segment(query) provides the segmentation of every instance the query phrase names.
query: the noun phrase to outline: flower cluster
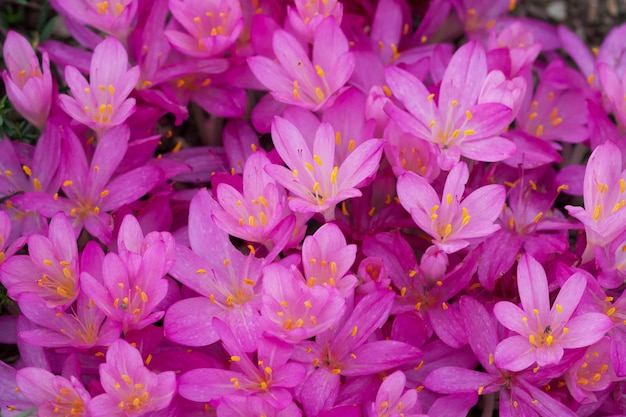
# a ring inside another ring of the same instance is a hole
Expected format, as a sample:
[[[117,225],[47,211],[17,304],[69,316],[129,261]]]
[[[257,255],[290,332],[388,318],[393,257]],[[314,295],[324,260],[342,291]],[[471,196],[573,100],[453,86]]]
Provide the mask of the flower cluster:
[[[568,29],[510,15],[515,0],[430,0],[413,9],[407,0],[108,0],[55,0],[50,2],[80,48],[52,40],[37,46],[42,62],[27,39],[11,30],[3,43],[5,90],[16,111],[42,133],[34,146],[7,138],[0,140],[0,282],[11,300],[0,317],[0,344],[17,344],[19,360],[0,364],[0,415],[39,416],[397,417],[482,416],[606,417],[626,414],[626,187],[625,26],[616,29],[592,52]]]

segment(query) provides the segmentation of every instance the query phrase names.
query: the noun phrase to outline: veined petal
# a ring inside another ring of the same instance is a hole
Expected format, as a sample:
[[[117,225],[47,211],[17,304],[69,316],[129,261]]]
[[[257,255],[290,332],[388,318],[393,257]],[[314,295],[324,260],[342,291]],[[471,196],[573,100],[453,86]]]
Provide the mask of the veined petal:
[[[405,107],[412,116],[424,127],[426,136],[430,133],[430,128],[426,128],[433,118],[432,103],[429,101],[430,93],[421,81],[408,72],[392,65],[385,69],[385,77],[393,94]],[[394,118],[392,114],[389,115]]]
[[[341,374],[348,376],[370,375],[408,363],[415,361],[422,356],[422,352],[418,349],[406,343],[390,340],[376,341],[364,344],[352,353],[357,357],[348,356],[343,362],[344,366],[341,371]]]
[[[568,321],[579,303],[586,287],[586,277],[581,273],[575,273],[563,284],[555,300],[550,316],[555,328],[558,327]]]
[[[535,260],[531,255],[523,255],[518,264],[517,284],[523,309],[528,315],[536,308],[540,314],[546,314],[550,311],[549,294],[546,273],[540,263]]]
[[[445,72],[441,83],[439,103],[440,107],[447,106],[455,99],[459,104],[460,108],[466,108],[475,103],[483,86],[483,83],[487,75],[487,62],[485,50],[481,44],[476,41],[471,41],[458,49],[451,59]]]
[[[499,343],[494,354],[494,359],[498,367],[513,371],[521,371],[532,365],[536,360],[535,351],[535,347],[530,345],[528,338],[521,336],[512,336]]]
[[[383,141],[376,139],[370,139],[359,146],[349,155],[339,168],[337,177],[338,189],[347,189],[355,187],[362,181],[370,176],[375,174],[379,167],[383,149]]]
[[[150,191],[164,179],[164,173],[158,168],[150,166],[144,166],[135,169],[114,179],[107,187],[109,191],[108,195],[102,200],[103,202],[100,208],[103,211],[108,211],[116,209],[123,205],[131,203]]]
[[[495,316],[502,325],[522,335],[529,334],[529,329],[524,318],[528,318],[527,313],[520,309],[519,307],[508,301],[497,302],[493,311]]]
[[[429,389],[436,392],[446,394],[451,394],[465,392],[477,392],[481,387],[485,390],[481,392],[487,394],[499,390],[499,383],[501,383],[501,376],[494,374],[489,374],[455,366],[445,366],[436,369],[429,373],[424,381],[424,385]]]
[[[113,127],[109,130],[101,137],[94,153],[89,174],[90,181],[92,189],[92,195],[99,193],[104,190],[106,185],[124,157],[128,146],[127,144],[130,137],[130,129],[125,125]]]
[[[572,318],[567,324],[568,332],[560,337],[560,343],[566,348],[576,348],[588,346],[600,340],[613,326],[613,322],[606,314],[598,313],[588,313]]]
[[[164,323],[164,334],[169,340],[183,345],[192,346],[207,346],[219,340],[219,336],[215,331],[212,324],[213,318],[222,312],[222,309],[205,297],[196,297],[179,301],[174,304],[167,310]]]
[[[94,49],[94,53],[92,57],[90,70],[91,84],[95,86],[103,85],[104,86],[112,85],[116,86],[120,77],[127,72],[128,66],[128,58],[126,50],[119,40],[113,36],[107,38],[103,41]]]
[[[275,117],[272,123],[272,137],[277,151],[283,160],[290,169],[305,170],[305,163],[313,163],[313,157],[309,148],[298,128],[290,122],[285,119],[279,117]]]
[[[400,202],[405,209],[410,212],[414,221],[424,230],[431,230],[433,210],[440,205],[440,197],[425,179],[412,172],[406,172],[399,177],[397,185],[397,191]]]

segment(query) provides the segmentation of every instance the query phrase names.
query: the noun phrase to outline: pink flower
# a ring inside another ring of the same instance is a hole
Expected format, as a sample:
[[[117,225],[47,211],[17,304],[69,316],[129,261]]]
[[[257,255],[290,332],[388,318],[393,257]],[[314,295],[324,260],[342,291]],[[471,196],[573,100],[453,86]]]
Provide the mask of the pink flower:
[[[62,376],[57,376],[43,369],[34,367],[28,367],[19,370],[16,374],[16,382],[17,386],[24,396],[38,406],[38,415],[42,416],[65,415],[89,417],[90,414],[87,408],[91,398],[89,394],[78,379],[72,376],[69,380]]]
[[[84,292],[80,292],[77,298],[77,302],[65,312],[56,311],[48,308],[42,299],[31,293],[26,293],[19,296],[18,303],[23,313],[29,320],[42,327],[37,329],[21,331],[18,336],[27,343],[35,346],[54,347],[72,347],[82,349],[90,348],[96,346],[107,346],[119,338],[122,329],[117,323],[107,319],[105,315]]]
[[[317,1],[315,0],[295,0],[295,8],[287,5],[287,17],[291,26],[300,38],[308,42],[312,42],[316,33],[317,29],[324,19],[330,16],[334,17],[336,24],[340,26],[343,15],[343,4],[336,0]]]
[[[139,77],[139,67],[128,68],[128,56],[122,44],[115,37],[109,37],[98,45],[95,49],[91,60],[90,79],[89,84],[78,69],[68,65],[65,70],[65,78],[73,96],[63,95],[59,97],[60,105],[66,113],[79,122],[95,130],[99,137],[110,128],[123,123],[135,110],[135,99],[128,98],[129,93],[134,89]]]
[[[79,264],[78,259],[76,237],[69,221],[63,212],[52,217],[48,237],[40,235],[31,235],[28,240],[29,256],[23,255],[17,255],[9,258],[2,265],[0,271],[0,279],[7,288],[10,296],[15,299],[22,293],[32,293],[44,300],[49,308],[60,306],[67,307],[75,300],[79,292],[78,285]]]
[[[406,377],[403,371],[396,371],[385,378],[380,387],[377,394],[375,403],[371,405],[366,415],[369,417],[377,417],[389,415],[400,415],[408,417],[417,416],[417,412],[421,409],[418,399],[417,392],[413,389],[405,389]]]
[[[106,314],[113,320],[121,323],[125,332],[132,329],[141,329],[161,319],[165,311],[153,311],[167,294],[168,282],[164,277],[173,261],[174,243],[170,234],[153,232],[144,238],[137,220],[131,215],[127,215],[122,222],[118,243],[120,254],[108,253],[103,260],[101,281],[85,271],[81,277],[83,289]]]
[[[584,142],[589,136],[587,124],[587,106],[585,98],[575,84],[577,73],[564,66],[565,64],[559,61],[554,61],[543,73],[529,106],[522,107],[518,115],[516,124],[518,129],[547,141],[556,142],[553,146],[559,146],[557,141],[572,143]]]
[[[231,244],[228,234],[218,228],[210,215],[218,206],[205,189],[201,189],[192,199],[189,210],[189,240],[191,249],[178,245],[175,252],[175,263],[170,272],[172,276],[199,295],[176,302],[167,311],[164,321],[164,330],[167,338],[177,343],[192,346],[206,346],[219,340],[219,336],[213,328],[213,318],[217,317],[227,323],[246,351],[255,351],[263,330],[260,324],[260,298],[261,260],[256,258],[252,254],[245,256]]]
[[[145,415],[166,408],[171,401],[176,390],[176,379],[173,371],[167,371],[156,374],[145,367],[141,356],[138,350],[122,339],[118,339],[108,349],[106,355],[106,363],[99,365],[100,379],[105,392],[93,398],[89,405],[89,409],[93,417],[127,417]]]
[[[607,142],[595,149],[588,161],[585,172],[584,181],[584,207],[566,206],[569,214],[582,222],[585,226],[588,245],[597,246],[605,245],[613,240],[626,229],[626,212],[623,208],[626,202],[626,170],[622,169],[621,150],[612,142]]]
[[[496,72],[488,73],[486,55],[482,46],[476,42],[471,42],[459,48],[452,58],[444,74],[436,103],[434,93],[430,93],[423,83],[409,73],[395,67],[387,67],[386,77],[393,95],[405,106],[406,111],[390,103],[386,105],[385,111],[408,132],[420,138],[429,140],[439,147],[438,165],[445,170],[450,170],[462,155],[475,160],[489,162],[503,160],[513,155],[515,150],[513,143],[500,136],[512,121],[514,104],[509,96],[520,97],[524,94],[508,92],[509,87]],[[522,79],[515,79],[510,81],[514,90],[524,90],[525,84]],[[495,95],[494,89],[503,92]]]
[[[181,52],[193,57],[202,58],[217,57],[223,54],[236,41],[244,26],[241,8],[238,1],[234,0],[169,0],[169,6],[171,13],[184,30],[165,30],[165,35],[173,46]]]
[[[263,306],[262,310],[266,331],[281,339],[292,343],[296,343],[315,336],[337,323],[345,309],[345,301],[334,288],[319,286],[307,286],[301,277],[294,274],[282,265],[272,264],[263,269]]]
[[[59,211],[64,211],[71,219],[77,234],[83,226],[94,236],[107,245],[112,239],[112,216],[107,212],[115,210],[126,204],[133,202],[151,190],[154,186],[162,181],[164,175],[162,170],[153,166],[141,166],[123,174],[112,178],[127,151],[130,132],[126,124],[112,128],[103,135],[94,153],[89,165],[83,148],[78,138],[71,129],[64,127],[63,132],[63,150],[65,173],[62,189],[66,197],[62,197],[57,194],[53,196],[43,193],[27,193],[19,196],[15,203],[25,210],[35,210],[47,217],[51,217]]]
[[[295,37],[283,30],[277,30],[273,37],[273,46],[278,62],[264,56],[256,56],[248,59],[248,63],[253,73],[271,92],[273,97],[278,101],[316,111],[328,107],[338,95],[352,74],[354,67],[354,57],[349,51],[348,41],[340,28],[333,18],[327,18],[318,26],[313,44],[312,60]]]
[[[279,185],[265,172],[264,168],[272,164],[263,151],[259,151],[252,154],[245,162],[242,189],[241,191],[227,183],[220,183],[217,187],[216,194],[220,207],[213,213],[216,223],[224,230],[230,234],[250,242],[255,242],[272,245],[272,241],[276,239],[276,228],[285,223],[286,214],[290,213],[286,208],[286,198],[284,189]]]
[[[467,165],[463,162],[459,162],[448,174],[441,198],[429,183],[423,178],[411,172],[407,172],[399,178],[397,188],[401,204],[411,215],[416,224],[433,238],[433,242],[442,250],[448,253],[453,253],[484,237],[490,235],[501,227],[494,223],[500,213],[505,200],[506,193],[503,185],[493,184],[479,188],[464,198],[465,188],[469,175]]]
[[[307,213],[323,213],[328,220],[334,218],[335,205],[349,198],[361,196],[361,192],[356,188],[359,184],[377,171],[382,153],[382,141],[375,139],[368,140],[352,151],[340,166],[335,165],[334,153],[336,144],[334,131],[328,123],[322,123],[315,134],[312,152],[297,127],[284,119],[276,117],[272,124],[272,134],[276,149],[289,168],[271,164],[265,168],[266,172],[278,182],[293,193],[293,198],[289,202],[289,207],[296,212]]]
[[[572,317],[586,288],[586,277],[580,273],[575,273],[564,283],[551,308],[547,279],[543,267],[535,259],[528,255],[523,255],[518,265],[517,282],[522,308],[508,301],[498,302],[494,307],[494,313],[499,322],[519,335],[512,336],[499,343],[494,354],[495,362],[499,366],[512,371],[521,371],[535,363],[539,366],[557,364],[561,361],[565,349],[585,347],[597,343],[613,326],[613,322],[606,314],[596,313],[587,313]]]
[[[335,287],[346,298],[350,297],[357,284],[357,278],[349,272],[356,257],[357,245],[348,245],[344,236],[338,226],[332,223],[328,223],[319,228],[314,234],[305,238],[302,247],[302,252],[304,276],[308,286],[321,285]]]
[[[53,0],[51,2],[54,8],[61,13],[82,24],[91,26],[107,34],[121,39],[125,39],[131,30],[137,11],[139,0]]]
[[[257,360],[253,361],[226,324],[215,318],[213,324],[221,339],[225,349],[230,355],[231,369],[227,370],[210,368],[200,368],[189,371],[179,378],[179,390],[182,397],[195,401],[203,402],[235,396],[257,397],[277,410],[281,410],[289,406],[292,401],[291,389],[299,385],[306,376],[306,369],[300,364],[288,361],[294,348],[289,344],[276,339],[264,337],[259,340]]]
[[[21,35],[13,31],[8,32],[3,48],[3,56],[8,70],[1,73],[4,81],[7,95],[12,104],[21,115],[40,130],[44,129],[51,108],[53,92],[53,85],[50,71],[48,54],[43,52],[43,73],[40,67],[37,57],[30,43]]]

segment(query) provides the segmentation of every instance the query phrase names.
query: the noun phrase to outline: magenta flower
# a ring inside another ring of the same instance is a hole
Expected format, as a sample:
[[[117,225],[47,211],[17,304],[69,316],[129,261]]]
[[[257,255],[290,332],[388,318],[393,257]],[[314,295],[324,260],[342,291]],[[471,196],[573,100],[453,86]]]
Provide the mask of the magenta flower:
[[[3,48],[3,56],[8,70],[2,72],[2,76],[9,99],[16,110],[27,120],[40,130],[44,129],[52,105],[53,85],[49,65],[49,60],[47,52],[42,55],[43,73],[33,48],[26,38],[14,31],[8,32]]]
[[[564,350],[589,346],[598,341],[613,327],[613,322],[606,314],[588,313],[572,317],[586,287],[586,279],[584,275],[575,272],[563,285],[551,309],[547,278],[542,266],[535,259],[528,255],[522,255],[517,272],[517,281],[522,308],[508,301],[501,301],[494,306],[494,313],[499,322],[519,335],[509,337],[498,344],[494,354],[495,361],[499,366],[512,371],[521,371],[535,363],[539,366],[558,364],[563,356]]]
[[[15,299],[23,293],[32,293],[43,300],[48,308],[59,307],[66,308],[75,300],[79,292],[78,284],[79,264],[76,239],[73,228],[64,213],[59,213],[51,219],[48,236],[33,235],[28,238],[29,255],[17,255],[9,258],[0,266],[0,279],[8,291],[9,296]]]
[[[530,70],[533,63],[541,51],[542,44],[535,42],[533,33],[530,29],[524,26],[522,22],[517,21],[506,27],[498,34],[494,31],[491,32],[488,44],[489,53],[492,57],[494,61],[500,63],[499,68],[510,78],[519,75],[523,75],[522,71],[526,72]]]
[[[230,234],[250,242],[257,242],[272,247],[277,233],[285,233],[276,230],[280,225],[284,226],[291,222],[285,217],[289,212],[286,208],[286,198],[284,189],[280,186],[265,172],[264,168],[272,164],[263,151],[254,152],[246,161],[244,168],[242,190],[238,189],[227,183],[221,183],[217,186],[216,198],[220,205],[220,209],[216,210],[213,215],[218,226]]]
[[[563,62],[555,61],[544,71],[531,101],[528,106],[522,108],[517,118],[517,128],[529,134],[550,142],[554,142],[554,146],[558,146],[558,142],[578,143],[587,139],[589,135],[587,124],[587,105],[584,97],[576,87],[575,79],[569,79],[567,70],[572,70],[564,66]]]
[[[611,343],[608,337],[604,337],[596,343],[588,347],[583,357],[575,363],[565,375],[565,379],[568,388],[574,399],[581,403],[598,402],[598,397],[596,393],[600,394],[606,389],[617,379],[612,361],[607,359],[611,357]]]
[[[407,172],[399,178],[397,188],[401,204],[411,215],[416,224],[433,238],[433,243],[442,250],[448,253],[453,253],[497,231],[501,227],[494,223],[501,211],[505,198],[505,190],[503,185],[492,184],[478,188],[464,198],[465,186],[469,177],[468,168],[464,162],[460,162],[448,174],[441,198],[426,180],[411,172]]]
[[[289,207],[296,212],[307,213],[321,213],[328,219],[333,219],[336,205],[344,200],[362,195],[356,187],[377,171],[382,153],[382,141],[375,139],[368,140],[355,149],[340,166],[334,165],[335,135],[330,124],[322,123],[316,132],[312,152],[297,127],[284,119],[276,117],[272,124],[272,134],[276,149],[289,168],[271,164],[265,168],[266,172],[282,185],[293,193],[293,197],[289,202]]]
[[[56,376],[44,369],[33,367],[29,367],[18,370],[16,374],[16,385],[24,396],[38,407],[38,415],[43,416],[55,416],[57,415],[91,417],[88,408],[91,397],[78,379],[72,376],[69,380],[62,376]]]
[[[593,246],[603,246],[612,241],[626,229],[626,210],[622,210],[626,202],[626,170],[623,170],[621,158],[615,155],[622,155],[620,150],[613,142],[606,142],[595,149],[588,161],[585,172],[584,181],[584,207],[566,206],[569,214],[582,222],[585,226],[588,245]]]
[[[356,245],[348,245],[344,236],[338,226],[332,223],[328,223],[319,228],[314,234],[306,237],[302,245],[302,256],[304,276],[308,286],[321,285],[335,287],[345,298],[349,298],[357,284],[357,278],[349,272],[355,260],[357,249]]]
[[[291,404],[292,396],[289,389],[296,387],[305,378],[306,372],[305,368],[300,364],[288,361],[293,348],[290,344],[275,339],[263,338],[259,341],[257,360],[253,362],[249,355],[234,336],[226,324],[215,318],[213,326],[219,335],[226,350],[230,355],[231,369],[227,370],[210,368],[200,368],[189,371],[179,378],[179,391],[182,396],[193,401],[206,402],[231,396],[258,397],[277,410],[282,410]]]
[[[339,393],[341,375],[350,376],[359,376],[370,375],[417,360],[422,356],[422,351],[408,344],[393,340],[371,340],[373,333],[387,321],[394,298],[394,293],[387,291],[377,291],[366,295],[357,303],[351,313],[341,321],[343,322],[317,337],[315,341],[306,341],[299,344],[293,354],[293,359],[297,361],[312,364],[314,369],[310,371],[303,384],[307,388],[300,391],[300,398],[306,415],[317,415],[320,411],[330,409],[334,404]]]
[[[241,8],[239,2],[235,0],[169,0],[169,8],[172,14],[184,31],[174,29],[165,31],[165,35],[171,44],[182,53],[199,58],[219,57],[236,41],[244,26]]]
[[[49,347],[72,347],[82,349],[90,348],[96,346],[108,346],[120,337],[121,326],[117,323],[107,319],[106,316],[84,292],[80,292],[74,305],[63,312],[53,310],[47,307],[43,300],[31,293],[21,294],[17,301],[24,315],[31,321],[41,327],[37,329],[21,331],[18,336],[30,345]]]
[[[156,374],[145,367],[141,356],[138,350],[122,339],[118,339],[108,349],[106,355],[106,363],[99,365],[100,379],[105,393],[93,397],[88,407],[92,417],[130,417],[144,415],[164,409],[169,405],[176,391],[176,379],[173,371],[167,371]]]
[[[499,392],[499,414],[508,416],[537,414],[542,416],[559,417],[563,416],[572,417],[577,416],[566,405],[546,392],[552,386],[544,384],[556,375],[561,375],[570,365],[569,361],[555,367],[529,369],[521,372],[512,372],[499,366],[494,360],[494,355],[501,333],[493,316],[480,302],[466,295],[460,299],[460,307],[467,333],[473,336],[467,339],[474,355],[486,372],[481,372],[458,366],[441,366],[430,371],[423,384],[429,389],[439,393],[449,394],[468,393],[483,395]]]
[[[287,17],[291,26],[301,39],[309,42],[313,42],[318,26],[328,17],[332,16],[338,26],[341,24],[343,13],[343,4],[336,0],[317,1],[313,0],[295,0],[295,8],[291,6],[287,5]]]
[[[273,46],[278,62],[263,56],[256,56],[248,59],[248,63],[255,76],[270,90],[273,97],[278,101],[315,111],[323,109],[329,106],[339,94],[353,72],[354,66],[354,59],[345,36],[333,17],[329,17],[322,22],[317,29],[313,43],[312,60],[297,39],[284,30],[277,30],[273,37]]]
[[[626,94],[626,72],[621,75],[608,64],[603,62],[596,64],[603,91],[607,98],[613,114],[617,120],[618,125],[622,130],[626,128],[626,107],[625,100],[623,99]]]
[[[73,96],[63,95],[59,97],[61,108],[72,118],[96,131],[99,137],[112,127],[123,123],[135,110],[135,99],[128,98],[129,93],[134,89],[139,77],[139,67],[128,68],[128,57],[123,45],[115,37],[110,37],[98,44],[91,59],[90,78],[89,84],[78,69],[68,65],[65,70],[65,78]]]
[[[448,170],[463,156],[479,161],[490,162],[504,160],[514,154],[515,146],[509,141],[500,136],[512,121],[513,115],[512,105],[509,100],[502,101],[492,90],[495,82],[499,89],[508,90],[508,84],[502,84],[502,80],[487,71],[487,63],[485,51],[477,42],[470,42],[457,50],[446,69],[439,91],[438,100],[434,101],[435,93],[431,94],[422,82],[407,72],[394,67],[387,68],[386,77],[393,95],[405,106],[406,111],[388,103],[384,110],[408,132],[420,138],[428,140],[437,145],[439,149],[438,165],[443,169]],[[526,89],[521,79],[514,79],[509,82],[517,85],[513,89]],[[515,96],[523,97],[523,93]]]
[[[68,16],[72,19],[84,25],[88,25],[107,34],[120,39],[125,39],[132,29],[139,2],[138,0],[105,0],[101,1],[95,0],[51,0],[53,6],[60,14]]]
[[[47,217],[51,217],[59,211],[65,212],[71,220],[77,234],[83,227],[107,245],[112,239],[112,216],[108,213],[136,200],[148,192],[164,178],[163,170],[153,166],[141,166],[123,174],[112,178],[128,149],[129,129],[124,125],[112,128],[104,134],[94,153],[89,165],[83,148],[78,138],[70,128],[63,127],[63,150],[65,173],[62,189],[67,197],[62,197],[57,194],[52,196],[41,193],[27,193],[16,198],[16,204],[25,210],[35,210]]]
[[[167,310],[164,321],[165,337],[177,343],[190,346],[206,346],[219,340],[219,336],[212,327],[213,318],[217,317],[227,323],[246,351],[255,351],[262,332],[260,311],[261,304],[260,289],[261,269],[262,261],[251,254],[247,257],[232,245],[228,235],[218,227],[212,219],[211,214],[218,206],[205,189],[201,189],[194,197],[189,207],[189,242],[192,249],[179,245],[175,248],[175,263],[170,272],[172,276],[199,295],[176,302]]]
[[[345,309],[345,301],[339,292],[332,288],[319,285],[307,286],[303,280],[281,265],[273,264],[264,268],[263,275],[263,300],[262,315],[264,319],[266,332],[288,342],[296,343],[315,336],[337,323]]]
[[[408,417],[416,416],[421,408],[417,396],[417,391],[413,389],[406,390],[405,386],[406,382],[406,377],[403,371],[397,371],[387,376],[381,385],[376,396],[376,401],[365,414],[369,417],[379,417],[389,415],[400,415]]]
[[[101,281],[85,271],[81,276],[83,289],[109,318],[122,324],[124,332],[134,329],[141,329],[161,319],[165,311],[153,311],[166,295],[168,290],[168,282],[164,277],[173,262],[174,244],[171,234],[153,232],[144,238],[137,220],[131,215],[127,215],[122,222],[119,234],[120,255],[109,253],[105,256],[102,266]]]
[[[446,253],[432,246],[422,255],[421,263],[418,267],[413,248],[399,233],[384,232],[366,239],[363,244],[363,254],[370,256],[380,256],[393,285],[399,293],[394,305],[394,313],[398,314],[396,323],[401,323],[403,319],[418,324],[412,333],[413,337],[425,341],[434,333],[447,345],[458,348],[466,344],[468,339],[461,325],[461,319],[456,305],[450,304],[450,300],[455,298],[457,294],[469,285],[481,254],[481,250],[473,250],[460,262],[454,266],[449,266],[450,261]]]

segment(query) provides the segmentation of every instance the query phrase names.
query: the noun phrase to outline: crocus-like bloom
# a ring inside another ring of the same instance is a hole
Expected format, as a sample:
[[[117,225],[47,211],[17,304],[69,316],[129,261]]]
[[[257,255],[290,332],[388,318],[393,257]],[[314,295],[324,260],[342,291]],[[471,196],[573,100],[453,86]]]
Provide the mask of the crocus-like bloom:
[[[284,30],[276,30],[273,39],[273,47],[278,63],[267,57],[259,56],[249,58],[248,63],[253,73],[271,92],[273,97],[278,101],[316,111],[323,109],[330,105],[352,74],[354,67],[354,57],[349,51],[349,45],[347,39],[333,17],[329,17],[320,24],[314,37],[312,61],[297,39]]]
[[[603,62],[597,64],[598,72],[603,91],[607,98],[613,113],[619,125],[622,130],[626,128],[626,106],[624,98],[626,94],[626,72],[620,77],[614,68]]]
[[[316,132],[312,152],[302,135],[296,126],[284,119],[276,117],[272,124],[272,135],[276,149],[289,168],[271,164],[265,168],[266,172],[282,185],[294,194],[288,205],[295,212],[308,213],[323,213],[327,219],[333,219],[336,204],[349,198],[361,196],[361,192],[354,188],[377,171],[382,153],[382,141],[373,138],[363,143],[350,154],[340,166],[334,165],[335,135],[330,124],[322,123]]]
[[[94,236],[107,245],[112,239],[112,218],[108,212],[135,201],[148,192],[161,181],[164,175],[162,170],[153,166],[141,166],[112,179],[128,148],[129,130],[124,124],[113,128],[104,134],[94,153],[89,165],[83,148],[78,138],[70,128],[63,128],[63,155],[65,159],[65,174],[62,189],[67,197],[62,197],[57,194],[52,196],[41,193],[27,193],[16,198],[16,203],[25,210],[35,210],[48,218],[63,210],[71,220],[77,234],[83,226]]]
[[[435,94],[429,92],[422,82],[408,72],[392,67],[386,68],[386,78],[392,93],[406,107],[405,111],[390,103],[385,106],[385,111],[409,133],[432,142],[438,146],[440,153],[438,159],[439,166],[448,171],[463,156],[479,161],[500,161],[513,155],[516,146],[500,136],[512,121],[513,113],[511,100],[500,101],[492,89],[504,90],[502,96],[510,88],[517,90],[525,88],[525,83],[520,79],[515,79],[503,84],[497,70],[488,74],[486,55],[482,46],[476,42],[471,42],[459,48],[452,58],[444,74],[437,99],[435,104]],[[520,98],[524,94],[514,94]]]
[[[275,183],[273,179],[265,172],[264,168],[272,164],[263,151],[259,151],[252,154],[245,162],[242,187],[241,191],[227,183],[220,183],[217,187],[216,196],[221,208],[214,212],[215,221],[221,228],[230,234],[250,242],[257,242],[262,244],[271,243],[275,238],[276,229],[285,218],[286,198],[284,189]]]
[[[569,68],[564,67],[563,63],[555,60],[544,72],[534,94],[533,98],[528,107],[522,108],[517,118],[517,128],[546,141],[558,141],[576,143],[586,140],[589,134],[587,126],[587,106],[584,99],[579,90],[575,88],[575,83],[567,77]]]
[[[21,331],[19,335],[21,339],[32,345],[48,347],[71,347],[84,349],[96,346],[107,346],[120,337],[121,327],[117,323],[107,319],[105,315],[84,292],[80,292],[74,305],[64,312],[55,311],[48,308],[40,298],[31,293],[22,294],[18,299],[18,304],[26,317],[31,321],[42,327],[38,329]]]
[[[219,336],[212,327],[213,318],[217,317],[227,323],[246,351],[255,351],[262,332],[260,324],[260,296],[261,260],[256,258],[252,254],[245,256],[231,244],[228,235],[216,225],[212,218],[211,214],[218,206],[205,189],[201,189],[192,199],[189,210],[189,240],[191,249],[177,244],[175,252],[175,263],[170,272],[172,276],[201,296],[184,299],[173,304],[166,313],[164,323],[165,336],[174,342],[191,346],[206,346],[219,340]],[[280,251],[282,247],[275,248]]]
[[[465,185],[468,181],[469,175],[467,165],[463,162],[459,162],[448,174],[441,199],[428,182],[423,178],[411,172],[406,172],[399,178],[397,188],[400,201],[404,208],[409,211],[413,219],[420,228],[433,237],[433,242],[441,249],[451,254],[467,246],[478,238],[482,238],[491,234],[499,229],[499,225],[493,223],[500,214],[506,193],[503,185],[494,184],[487,185],[477,189],[463,199]]]
[[[503,325],[518,334],[501,341],[496,348],[494,356],[496,363],[503,368],[513,371],[521,371],[535,363],[539,366],[558,364],[564,353],[564,349],[586,347],[600,340],[613,326],[611,319],[605,314],[597,313],[587,313],[572,317],[586,287],[586,277],[581,273],[574,273],[563,285],[551,309],[547,279],[544,269],[535,259],[528,255],[523,255],[518,265],[517,282],[522,308],[508,301],[499,302],[494,307],[494,315]]]
[[[174,243],[170,233],[153,232],[144,238],[137,220],[131,215],[127,215],[121,224],[118,246],[120,246],[120,255],[108,253],[104,259],[102,267],[102,283],[87,272],[82,273],[83,289],[110,318],[121,323],[125,332],[131,329],[140,329],[163,318],[164,311],[152,312],[167,294],[168,282],[164,277],[172,263]]]
[[[56,10],[80,23],[91,26],[107,34],[120,39],[126,38],[132,29],[132,25],[136,14],[139,0],[52,0],[51,3]]]
[[[41,69],[38,59],[30,43],[21,35],[13,31],[8,32],[3,48],[3,56],[8,70],[1,73],[9,99],[16,110],[27,120],[39,129],[43,131],[52,103],[53,87],[49,64],[49,58],[47,53],[42,53],[43,65]]]
[[[324,19],[331,16],[336,20],[337,26],[341,24],[343,13],[343,4],[336,0],[317,1],[315,0],[295,0],[295,10],[292,6],[287,6],[287,15],[289,22],[296,33],[304,40],[308,42],[313,41],[317,29]]]
[[[423,355],[420,350],[408,344],[393,340],[369,341],[373,333],[384,324],[388,317],[394,298],[394,293],[384,290],[370,293],[362,298],[343,322],[317,337],[315,341],[305,341],[297,345],[292,358],[300,362],[311,363],[315,369],[310,372],[304,382],[304,388],[299,394],[306,415],[317,415],[321,411],[331,408],[339,395],[340,376],[358,376],[371,375],[418,359]]]
[[[620,150],[613,142],[606,142],[595,149],[588,161],[585,172],[584,181],[584,207],[566,206],[569,214],[582,222],[585,226],[588,245],[593,246],[600,246],[608,244],[626,229],[626,210],[622,210],[626,202],[626,170],[622,170],[622,163],[621,158],[615,155],[622,155]]]
[[[568,362],[556,368],[552,367],[530,369],[520,372],[512,372],[499,366],[494,360],[494,353],[500,338],[500,331],[492,314],[479,302],[467,295],[460,299],[460,308],[467,333],[472,336],[468,338],[469,344],[477,359],[486,372],[481,372],[458,366],[441,366],[429,373],[423,384],[429,389],[444,394],[467,393],[486,395],[499,391],[500,398],[499,407],[500,415],[512,416],[519,415],[539,415],[548,417],[573,417],[577,415],[560,401],[547,393],[551,386],[544,383],[569,368]],[[545,391],[537,386],[545,386]],[[448,415],[466,415],[464,413]]]
[[[193,401],[203,402],[226,397],[232,395],[255,396],[261,399],[278,410],[283,409],[291,403],[292,396],[288,389],[293,388],[302,382],[306,374],[305,367],[298,363],[288,362],[293,348],[290,344],[275,339],[263,338],[259,341],[258,358],[254,363],[224,322],[214,319],[213,326],[220,336],[225,349],[230,355],[231,369],[227,370],[207,368],[194,369],[181,376],[179,380],[179,391],[182,396]]]
[[[19,370],[16,374],[16,382],[17,386],[24,396],[38,406],[38,415],[43,416],[79,416],[89,417],[90,415],[87,409],[91,397],[77,378],[72,376],[69,380],[62,376],[56,376],[44,369],[33,367],[28,367]]]
[[[403,371],[396,371],[385,378],[378,391],[375,402],[365,414],[369,417],[381,417],[391,415],[400,415],[410,417],[416,415],[416,412],[421,408],[417,396],[417,391],[413,389],[405,390],[406,377]]]
[[[322,226],[312,235],[305,238],[302,247],[303,268],[306,281],[308,286],[320,285],[336,287],[345,298],[352,296],[353,290],[357,283],[356,277],[348,273],[355,259],[357,250],[356,245],[347,245],[345,237],[337,225],[329,223]]]
[[[345,301],[338,291],[333,288],[317,285],[309,287],[300,277],[295,275],[282,265],[275,264],[264,267],[263,276],[263,306],[262,310],[266,331],[275,336],[287,341],[294,343],[313,337],[334,325],[343,314],[345,307]]]
[[[566,374],[565,379],[568,388],[573,397],[579,402],[596,402],[598,399],[595,393],[605,390],[611,383],[617,379],[613,366],[612,361],[607,359],[611,357],[610,353],[611,343],[608,337],[605,337],[587,349],[585,356],[578,361]]]
[[[165,35],[171,44],[181,52],[194,57],[201,58],[216,57],[222,54],[236,41],[244,26],[241,8],[238,0],[169,0],[169,8],[176,21],[184,28],[185,32],[177,30],[166,30]]]
[[[135,110],[135,99],[127,97],[134,88],[139,78],[139,67],[128,68],[128,55],[122,44],[115,37],[110,37],[103,41],[95,48],[91,62],[89,84],[78,69],[68,65],[65,70],[65,78],[73,96],[60,95],[60,105],[67,114],[77,121],[95,130],[99,137],[110,128],[123,123]]]
[[[31,235],[28,240],[29,256],[23,255],[17,255],[9,258],[2,265],[0,271],[0,279],[8,291],[9,296],[15,299],[22,293],[32,293],[43,299],[49,308],[60,306],[67,307],[75,300],[79,292],[78,285],[79,264],[78,259],[76,237],[72,227],[65,214],[59,213],[52,218],[49,229],[48,237],[40,235]]]
[[[516,22],[502,30],[496,37],[496,31],[491,31],[488,46],[490,55],[495,55],[497,61],[500,65],[500,69],[510,77],[516,76],[523,70],[527,71],[531,69],[532,64],[541,51],[541,44],[535,41],[532,31],[520,22]]]
[[[118,339],[110,346],[106,354],[106,362],[99,367],[101,382],[105,392],[93,398],[88,407],[93,417],[131,417],[138,416],[164,409],[168,406],[172,399],[176,390],[176,379],[173,371],[167,371],[156,374],[145,367],[140,352],[124,340]]]

